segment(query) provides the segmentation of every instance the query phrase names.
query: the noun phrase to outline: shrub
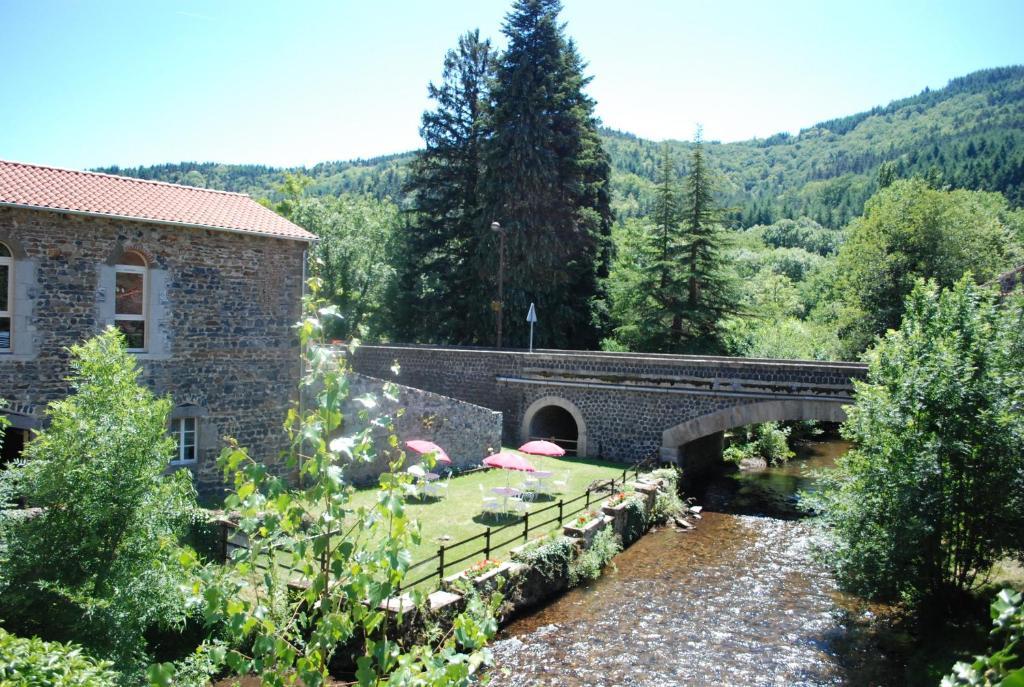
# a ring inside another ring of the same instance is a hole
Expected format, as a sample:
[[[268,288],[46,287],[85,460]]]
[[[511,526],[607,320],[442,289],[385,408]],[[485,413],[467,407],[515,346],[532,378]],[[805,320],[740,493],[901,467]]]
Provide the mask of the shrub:
[[[28,639],[13,635],[0,628],[0,685],[7,687],[112,687],[118,683],[119,675],[111,669],[111,662],[95,659],[83,653],[79,646],[54,642],[47,642],[37,638]]]
[[[581,581],[598,579],[603,569],[621,549],[621,545],[612,529],[607,527],[595,536],[589,548],[569,565],[570,586],[577,586]]]
[[[723,457],[726,461],[738,463],[745,459],[760,458],[771,464],[783,463],[795,455],[788,445],[788,440],[790,433],[790,428],[781,426],[778,422],[769,422],[744,427],[737,431],[738,437],[724,452]]]
[[[166,433],[170,400],[154,398],[149,390],[135,383],[140,370],[133,356],[127,353],[122,335],[111,327],[103,334],[71,349],[71,396],[49,405],[50,424],[25,448],[26,463],[4,472],[3,480],[13,480],[28,505],[42,509],[36,517],[4,520],[2,535],[8,545],[0,569],[7,585],[0,610],[5,626],[21,634],[80,643],[97,656],[112,659],[128,683],[141,675],[146,663],[144,632],[150,627],[179,627],[185,619],[191,553],[178,545],[196,505],[189,472],[163,475],[174,453],[174,440]]]
[[[535,540],[525,547],[517,551],[512,557],[516,561],[530,566],[548,579],[559,579],[569,575],[569,567],[575,555],[575,547],[574,540],[561,534],[553,538],[544,538]]]
[[[868,355],[868,380],[855,386],[855,401],[842,432],[857,445],[838,462],[817,495],[807,495],[804,502],[822,514],[833,544],[829,553],[846,588],[875,597],[949,600],[970,590],[977,576],[986,574],[998,558],[1024,555],[1024,367],[1024,312],[1019,298],[999,303],[993,293],[973,285],[966,277],[953,288],[940,293],[936,285],[919,282],[908,299],[902,329],[888,334]]]
[[[637,498],[627,500],[625,509],[626,515],[626,522],[623,529],[622,542],[623,546],[628,546],[642,536],[646,530],[648,525],[648,518],[643,501]]]

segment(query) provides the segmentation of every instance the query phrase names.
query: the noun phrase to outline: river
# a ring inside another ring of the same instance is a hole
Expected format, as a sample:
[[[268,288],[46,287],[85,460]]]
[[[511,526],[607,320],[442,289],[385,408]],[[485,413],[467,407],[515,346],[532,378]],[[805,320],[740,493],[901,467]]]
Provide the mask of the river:
[[[503,630],[493,648],[496,659],[491,684],[516,687],[549,685],[576,686],[754,685],[758,686],[887,685],[886,671],[873,663],[871,650],[849,621],[852,615],[866,612],[856,601],[840,593],[828,569],[812,556],[816,534],[794,505],[797,490],[813,488],[812,470],[827,468],[849,447],[842,441],[805,444],[800,456],[785,466],[733,474],[712,481],[701,490],[699,500],[705,509],[696,529],[685,533],[666,528],[651,532],[614,559],[615,566],[598,581],[572,590],[542,609],[512,622]]]

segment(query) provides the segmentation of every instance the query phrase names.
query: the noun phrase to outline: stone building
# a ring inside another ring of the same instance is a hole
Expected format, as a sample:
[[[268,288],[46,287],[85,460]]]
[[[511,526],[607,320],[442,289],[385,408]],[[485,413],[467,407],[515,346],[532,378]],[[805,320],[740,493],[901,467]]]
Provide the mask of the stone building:
[[[306,251],[314,236],[244,195],[87,172],[0,161],[0,397],[8,402],[3,411],[11,422],[4,448],[4,460],[17,454],[32,431],[45,422],[45,404],[68,393],[68,346],[91,337],[111,325],[122,330],[143,371],[141,381],[174,402],[169,429],[179,441],[173,465],[192,469],[200,489],[216,488],[221,482],[215,463],[225,435],[234,436],[262,460],[275,460],[285,446],[281,425],[296,390],[300,369],[297,340],[291,326],[299,318]]]

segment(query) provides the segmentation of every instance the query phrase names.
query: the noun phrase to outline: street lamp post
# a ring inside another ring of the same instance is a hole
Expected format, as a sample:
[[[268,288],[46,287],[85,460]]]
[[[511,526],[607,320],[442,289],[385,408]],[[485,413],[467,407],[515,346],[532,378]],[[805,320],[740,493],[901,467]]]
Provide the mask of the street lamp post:
[[[498,299],[494,305],[497,321],[497,327],[496,346],[498,349],[502,348],[503,297],[504,289],[505,253],[506,232],[497,221],[493,221],[490,226],[491,230],[499,234],[499,264],[498,287]]]

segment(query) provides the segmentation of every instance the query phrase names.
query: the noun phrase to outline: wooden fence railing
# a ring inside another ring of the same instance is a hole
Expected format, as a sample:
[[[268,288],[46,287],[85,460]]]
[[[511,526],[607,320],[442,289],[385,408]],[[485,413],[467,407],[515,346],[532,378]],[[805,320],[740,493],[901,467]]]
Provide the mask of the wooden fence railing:
[[[490,558],[492,554],[517,541],[527,542],[531,533],[541,529],[556,526],[560,527],[601,500],[597,495],[614,492],[616,488],[624,486],[632,474],[634,479],[658,463],[657,458],[653,456],[622,470],[622,476],[594,482],[582,494],[568,500],[563,498],[543,508],[525,512],[520,519],[498,527],[487,526],[480,533],[456,542],[440,545],[435,554],[410,565],[406,572],[406,577],[399,590],[412,588],[436,577],[439,585],[445,577],[445,572],[455,570],[457,566],[482,555],[484,559]],[[227,561],[235,549],[248,549],[248,538],[233,522],[225,518],[216,521],[220,528],[220,556],[222,561]],[[469,552],[459,551],[458,557],[453,559],[449,557],[453,551],[478,541],[482,542],[480,547]],[[271,546],[272,551],[288,549],[289,540],[283,540]],[[254,562],[255,566],[262,569],[270,569],[270,561]],[[419,577],[407,579],[417,571],[424,571]]]

